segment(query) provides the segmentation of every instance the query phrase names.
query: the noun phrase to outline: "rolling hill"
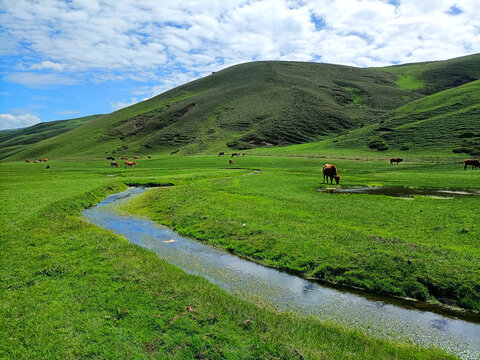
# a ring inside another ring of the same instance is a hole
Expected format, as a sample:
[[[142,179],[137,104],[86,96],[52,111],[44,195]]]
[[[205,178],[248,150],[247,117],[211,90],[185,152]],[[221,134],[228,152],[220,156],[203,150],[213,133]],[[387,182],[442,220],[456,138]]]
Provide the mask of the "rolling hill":
[[[10,130],[0,130],[0,159],[16,153],[31,145],[61,134],[71,130],[91,120],[97,119],[103,115],[93,115],[85,117],[67,120],[62,120],[40,123],[27,128],[14,129]]]
[[[0,156],[18,158],[42,156],[55,157],[101,157],[107,155],[159,153],[167,154],[176,150],[181,154],[205,153],[229,149],[240,150],[307,143],[320,149],[356,149],[368,151],[400,150],[413,152],[428,148],[460,152],[475,155],[480,147],[480,118],[478,114],[479,102],[480,54],[443,61],[401,65],[382,68],[359,68],[328,64],[268,61],[248,63],[231,67],[178,87],[148,100],[106,115],[94,118],[70,130],[31,145],[21,144],[7,152],[0,148]],[[35,129],[29,128],[24,130],[36,133]]]

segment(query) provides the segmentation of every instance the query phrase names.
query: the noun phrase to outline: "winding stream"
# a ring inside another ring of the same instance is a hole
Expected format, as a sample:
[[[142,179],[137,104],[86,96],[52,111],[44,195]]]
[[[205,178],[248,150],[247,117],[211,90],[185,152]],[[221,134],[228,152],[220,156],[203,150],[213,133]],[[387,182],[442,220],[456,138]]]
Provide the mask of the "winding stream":
[[[350,328],[356,328],[370,335],[394,341],[402,341],[429,347],[433,346],[443,349],[464,359],[480,359],[480,324],[446,316],[430,311],[400,306],[387,300],[373,300],[364,296],[323,286],[317,283],[248,261],[226,252],[180,236],[171,230],[152,221],[131,216],[120,216],[117,211],[118,206],[146,191],[142,188],[131,188],[127,191],[110,196],[93,208],[84,211],[84,215],[91,223],[125,236],[133,243],[153,251],[160,257],[189,273],[201,276],[218,285],[229,292],[251,301],[268,304],[281,311],[293,311],[337,323]]]

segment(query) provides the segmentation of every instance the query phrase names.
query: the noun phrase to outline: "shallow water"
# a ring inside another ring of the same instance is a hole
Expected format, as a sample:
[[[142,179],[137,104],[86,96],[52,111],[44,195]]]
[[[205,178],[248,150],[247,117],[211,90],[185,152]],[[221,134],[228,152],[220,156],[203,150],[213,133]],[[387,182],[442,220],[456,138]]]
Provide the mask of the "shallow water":
[[[319,188],[318,191],[335,194],[358,194],[383,195],[393,197],[412,198],[416,196],[422,196],[446,198],[450,198],[464,196],[471,196],[480,195],[480,190],[451,190],[435,188],[419,188],[397,187],[381,187],[373,186],[371,187],[356,187],[344,188],[340,187],[330,188]]]
[[[229,292],[255,302],[268,304],[281,311],[292,311],[335,322],[347,327],[359,329],[370,335],[395,341],[399,340],[424,346],[434,346],[455,354],[464,359],[480,359],[480,324],[442,315],[434,312],[399,306],[393,301],[373,299],[360,295],[323,286],[317,283],[248,261],[226,252],[180,236],[167,228],[151,221],[131,216],[122,216],[117,213],[118,206],[144,192],[143,188],[132,188],[124,192],[110,196],[95,207],[84,211],[84,215],[90,222],[125,236],[133,243],[153,251],[160,257],[189,273],[199,275],[220,286]]]

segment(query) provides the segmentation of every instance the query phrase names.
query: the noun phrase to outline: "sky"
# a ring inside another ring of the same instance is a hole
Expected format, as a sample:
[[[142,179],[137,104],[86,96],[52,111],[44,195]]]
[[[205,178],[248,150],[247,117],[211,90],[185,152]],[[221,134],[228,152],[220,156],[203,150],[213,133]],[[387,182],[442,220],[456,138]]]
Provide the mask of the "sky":
[[[121,108],[149,98],[175,87],[236,64],[262,60],[280,60],[331,63],[363,67],[381,66],[446,59],[480,52],[480,0],[188,0],[104,0],[29,0],[0,0],[0,130],[30,126],[40,122],[76,118],[96,114],[110,113]]]

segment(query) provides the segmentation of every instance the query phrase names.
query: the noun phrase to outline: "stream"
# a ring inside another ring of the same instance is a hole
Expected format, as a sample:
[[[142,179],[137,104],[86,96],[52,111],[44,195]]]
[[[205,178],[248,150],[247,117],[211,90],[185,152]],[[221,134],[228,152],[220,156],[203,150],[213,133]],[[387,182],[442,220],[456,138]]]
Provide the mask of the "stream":
[[[463,359],[480,359],[480,324],[422,309],[411,304],[402,306],[400,301],[371,297],[353,292],[335,289],[246,260],[221,250],[181,236],[166,227],[140,217],[119,215],[117,210],[119,206],[145,192],[144,188],[137,187],[110,196],[93,208],[84,210],[83,214],[89,222],[124,236],[133,243],[155,252],[159,257],[191,274],[202,276],[230,293],[256,303],[266,304],[280,311],[290,311],[337,323],[348,328],[355,328],[371,336],[383,338],[392,341],[401,341],[422,346],[439,348],[456,355]]]

